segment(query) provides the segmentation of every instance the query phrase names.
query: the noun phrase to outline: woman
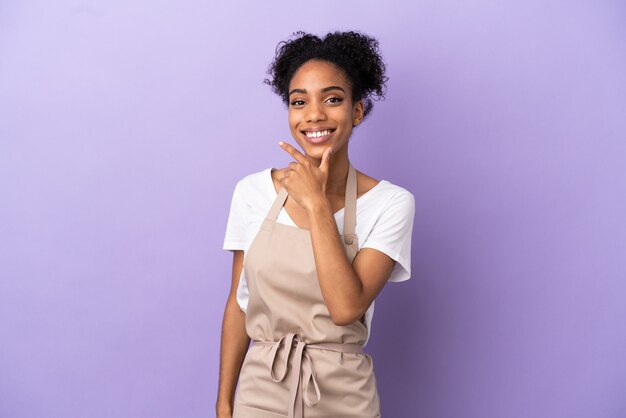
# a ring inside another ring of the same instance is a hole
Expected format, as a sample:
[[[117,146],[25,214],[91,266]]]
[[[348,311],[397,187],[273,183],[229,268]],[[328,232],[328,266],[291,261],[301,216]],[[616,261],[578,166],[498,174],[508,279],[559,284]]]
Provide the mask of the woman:
[[[295,160],[282,169],[270,168],[246,176],[237,183],[232,200],[223,249],[234,251],[232,285],[223,318],[219,390],[216,408],[218,417],[255,418],[295,417],[380,417],[380,407],[371,357],[361,351],[369,336],[375,298],[387,281],[401,281],[410,278],[410,252],[415,200],[410,192],[385,180],[377,180],[353,169],[348,157],[348,146],[353,128],[359,125],[372,109],[371,97],[383,98],[385,82],[385,68],[375,39],[355,32],[328,33],[323,39],[299,31],[294,38],[280,45],[266,81],[287,104],[291,134],[303,152],[282,141],[278,145]]]

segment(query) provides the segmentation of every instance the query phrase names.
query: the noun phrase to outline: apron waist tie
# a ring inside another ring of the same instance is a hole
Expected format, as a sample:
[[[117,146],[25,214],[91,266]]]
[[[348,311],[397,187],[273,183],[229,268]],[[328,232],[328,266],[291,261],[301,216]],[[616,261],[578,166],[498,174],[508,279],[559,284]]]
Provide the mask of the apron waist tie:
[[[299,335],[294,333],[288,333],[279,340],[274,342],[270,342],[254,340],[252,345],[263,346],[271,346],[271,359],[269,365],[271,377],[273,381],[278,382],[282,381],[287,374],[289,357],[292,349],[295,348],[294,365],[296,372],[292,374],[291,380],[289,384],[290,388],[290,400],[289,405],[288,418],[303,418],[303,409],[302,400],[309,406],[315,406],[321,401],[321,395],[312,360],[307,350],[310,349],[320,349],[334,351],[344,353],[363,353],[363,348],[362,344],[347,343],[317,343],[309,344],[305,343]],[[287,351],[285,354],[284,365],[281,375],[277,377],[274,371],[274,365],[278,352],[281,347],[285,347]],[[308,391],[309,383],[312,383],[316,394],[316,399],[313,401],[309,400]]]

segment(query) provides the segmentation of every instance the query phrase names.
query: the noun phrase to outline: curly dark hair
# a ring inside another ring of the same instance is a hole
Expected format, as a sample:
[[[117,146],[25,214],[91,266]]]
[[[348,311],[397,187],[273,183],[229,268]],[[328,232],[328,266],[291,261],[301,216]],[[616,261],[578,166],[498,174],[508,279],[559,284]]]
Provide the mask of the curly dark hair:
[[[323,38],[301,31],[293,33],[293,38],[286,41],[281,41],[276,48],[274,61],[269,66],[267,73],[270,77],[265,79],[264,83],[270,85],[273,91],[280,96],[287,106],[289,102],[289,84],[297,69],[308,61],[314,59],[330,62],[344,71],[352,87],[352,99],[353,103],[359,100],[364,100],[364,117],[368,115],[373,106],[372,99],[377,100],[384,99],[388,77],[385,76],[386,66],[379,51],[378,42],[375,38],[353,31],[328,33]]]

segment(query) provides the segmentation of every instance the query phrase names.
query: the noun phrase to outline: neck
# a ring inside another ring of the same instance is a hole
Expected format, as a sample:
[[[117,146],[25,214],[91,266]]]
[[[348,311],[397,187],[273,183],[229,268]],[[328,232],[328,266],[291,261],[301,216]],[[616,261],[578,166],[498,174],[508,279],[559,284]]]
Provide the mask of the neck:
[[[345,159],[336,159],[331,161],[328,178],[326,184],[326,193],[330,195],[337,195],[344,196],[346,188],[348,172],[350,163],[346,155]]]

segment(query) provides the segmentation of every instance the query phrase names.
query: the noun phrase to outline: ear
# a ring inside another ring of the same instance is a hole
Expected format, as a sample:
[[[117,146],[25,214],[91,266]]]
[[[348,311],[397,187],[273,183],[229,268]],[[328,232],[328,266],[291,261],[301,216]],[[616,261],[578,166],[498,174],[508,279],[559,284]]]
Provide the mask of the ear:
[[[360,124],[363,118],[364,114],[364,105],[363,100],[359,100],[354,104],[353,109],[353,127],[354,127]]]

